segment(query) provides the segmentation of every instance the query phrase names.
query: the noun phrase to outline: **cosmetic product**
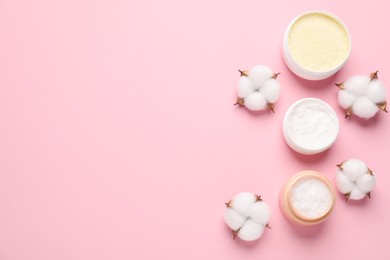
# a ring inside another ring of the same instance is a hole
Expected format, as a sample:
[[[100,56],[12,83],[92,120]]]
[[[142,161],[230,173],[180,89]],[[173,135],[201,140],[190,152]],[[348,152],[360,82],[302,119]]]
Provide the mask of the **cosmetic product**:
[[[351,50],[351,39],[348,29],[340,19],[334,15],[324,11],[311,11],[303,14],[294,19],[289,25],[285,33],[283,48],[283,56],[287,65],[293,73],[305,79],[312,80],[320,80],[330,77],[342,68],[348,60]]]
[[[297,101],[288,109],[285,115],[283,123],[283,133],[286,143],[294,150],[302,154],[316,154],[325,151],[333,145],[337,138],[339,131],[339,124],[337,116],[335,112],[331,106],[322,100],[315,98],[305,98]]]
[[[333,186],[327,177],[315,171],[306,170],[298,173],[292,176],[283,186],[280,192],[279,199],[279,205],[284,216],[292,222],[297,224],[308,225],[312,225],[320,223],[327,219],[330,215],[335,205],[335,191]]]

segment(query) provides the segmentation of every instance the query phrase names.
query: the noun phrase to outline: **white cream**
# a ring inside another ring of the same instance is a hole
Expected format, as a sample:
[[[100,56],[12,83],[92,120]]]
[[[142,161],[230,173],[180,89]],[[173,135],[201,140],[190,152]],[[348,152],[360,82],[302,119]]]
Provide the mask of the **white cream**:
[[[284,216],[293,223],[304,225],[313,225],[318,224],[326,220],[331,214],[335,206],[336,199],[335,196],[335,190],[332,183],[330,181],[326,176],[318,172],[310,170],[306,170],[297,173],[290,177],[280,190],[279,199],[279,206]]]
[[[324,182],[319,179],[315,178],[305,178],[307,179],[302,179],[295,183],[291,191],[290,198],[293,209],[296,213],[305,218],[309,218],[313,219],[320,218],[327,214],[330,209],[332,205],[332,196],[330,191],[328,187]]]
[[[327,103],[319,99],[313,98],[307,98],[296,101],[287,111],[284,119],[283,128],[284,137],[288,145],[294,150],[303,154],[315,154],[323,151],[329,148],[335,141],[338,135],[339,125],[336,113]]]
[[[339,18],[329,13],[322,11],[310,11],[299,16],[291,22],[286,31],[284,38],[284,42],[283,57],[288,67],[297,75],[303,78],[311,80],[319,80],[327,78],[331,76],[343,67],[349,57],[351,49],[351,39],[347,28]]]

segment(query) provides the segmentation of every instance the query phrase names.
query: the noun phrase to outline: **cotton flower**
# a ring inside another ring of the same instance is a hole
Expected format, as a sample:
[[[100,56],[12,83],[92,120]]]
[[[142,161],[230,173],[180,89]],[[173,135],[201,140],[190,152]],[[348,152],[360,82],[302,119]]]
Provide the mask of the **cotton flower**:
[[[338,93],[338,101],[341,107],[346,108],[346,118],[353,114],[365,119],[368,119],[374,116],[378,111],[380,109],[387,113],[386,106],[387,106],[386,97],[387,96],[386,91],[382,83],[378,79],[378,70],[369,76],[362,76],[362,75],[350,77],[347,81],[339,84],[336,84],[340,89]]]
[[[266,227],[270,228],[268,224],[270,217],[270,210],[267,204],[261,200],[261,196],[259,196],[249,192],[243,192],[236,195],[233,199],[226,203],[226,207],[224,217],[226,224],[232,229],[234,236],[233,235],[234,240],[237,236],[241,239],[247,241],[251,241],[259,239],[262,235]]]
[[[237,100],[236,105],[244,106],[250,110],[257,111],[263,110],[267,108],[274,112],[274,105],[279,98],[280,89],[280,85],[276,79],[279,73],[273,73],[269,67],[261,65],[257,65],[248,71],[239,71],[241,74],[238,84],[238,96]]]
[[[350,199],[354,200],[358,200],[362,199],[366,196],[371,197],[371,192],[375,185],[376,181],[376,177],[374,176],[372,171],[368,168],[364,162],[358,159],[350,159],[338,165],[337,164],[338,168],[336,174],[336,185],[339,191],[344,194],[347,202]]]

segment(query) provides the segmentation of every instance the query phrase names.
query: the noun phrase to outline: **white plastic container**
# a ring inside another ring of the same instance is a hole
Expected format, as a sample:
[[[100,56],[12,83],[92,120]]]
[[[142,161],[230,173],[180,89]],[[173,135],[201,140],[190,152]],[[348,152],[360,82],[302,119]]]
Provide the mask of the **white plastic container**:
[[[293,223],[304,225],[313,225],[318,224],[326,220],[331,214],[335,206],[336,200],[335,190],[332,184],[328,178],[318,172],[308,170],[306,171],[299,172],[291,177],[281,188],[279,196],[279,206],[284,216]]]
[[[320,99],[314,98],[305,98],[297,101],[289,107],[285,115],[283,123],[283,133],[286,143],[294,150],[302,154],[316,154],[324,151],[331,147],[336,141],[339,131],[339,123],[336,112],[333,109],[329,104]]]
[[[344,23],[336,16],[324,11],[311,11],[303,14],[294,19],[289,25],[284,35],[283,52],[283,56],[286,64],[293,73],[305,79],[312,80],[321,80],[330,77],[342,68],[349,58],[351,50],[351,38],[348,30]]]

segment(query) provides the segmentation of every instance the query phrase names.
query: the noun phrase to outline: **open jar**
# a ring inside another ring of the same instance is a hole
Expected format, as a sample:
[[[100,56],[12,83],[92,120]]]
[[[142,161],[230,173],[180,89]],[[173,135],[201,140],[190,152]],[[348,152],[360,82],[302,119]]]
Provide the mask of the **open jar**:
[[[348,30],[344,23],[336,16],[327,12],[321,11],[311,11],[303,14],[294,19],[289,25],[284,35],[283,52],[283,56],[286,64],[293,73],[305,79],[312,80],[321,80],[330,77],[342,68],[349,58],[351,50],[351,38]]]
[[[324,221],[329,217],[333,210],[335,205],[335,190],[332,184],[327,177],[317,172],[308,170],[306,171],[299,172],[291,177],[283,186],[279,195],[279,206],[284,216],[293,223],[305,225],[311,225],[318,224]]]
[[[330,148],[336,141],[339,131],[339,122],[336,113],[330,105],[321,99],[313,98],[305,98],[297,101],[289,107],[285,115],[283,123],[283,135],[286,142],[294,151],[307,155],[317,154]]]

